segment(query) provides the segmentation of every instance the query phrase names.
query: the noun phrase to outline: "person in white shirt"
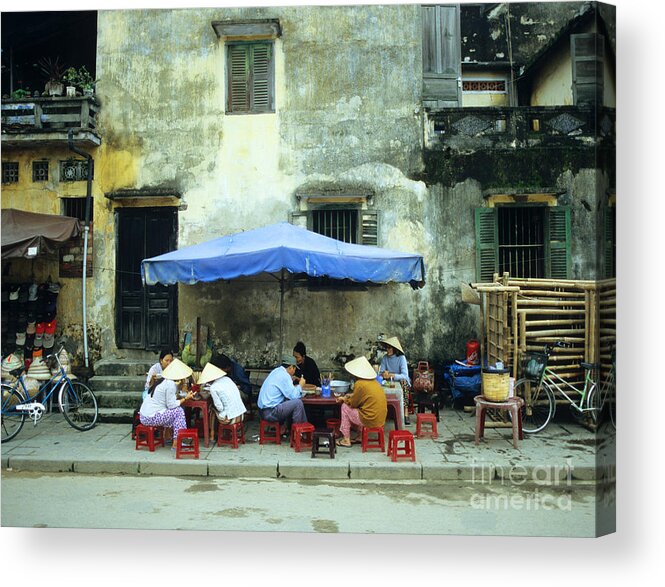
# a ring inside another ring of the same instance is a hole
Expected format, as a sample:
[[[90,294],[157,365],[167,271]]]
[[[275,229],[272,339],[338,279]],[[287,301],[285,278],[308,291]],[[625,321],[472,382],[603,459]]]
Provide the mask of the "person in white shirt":
[[[161,350],[158,362],[151,366],[147,374],[146,380],[142,397],[144,401],[149,392],[150,387],[155,383],[158,378],[161,378],[162,371],[173,361],[174,355],[171,349],[166,348]]]
[[[149,394],[143,402],[140,409],[140,420],[143,425],[170,427],[173,431],[173,438],[176,439],[180,430],[188,428],[182,404],[188,400],[192,399],[195,394],[189,389],[184,397],[178,398],[177,393],[186,381],[192,374],[192,369],[178,359],[174,359],[168,367],[163,370],[161,383],[151,386]]]
[[[247,411],[241,397],[240,391],[231,378],[227,376],[226,372],[209,362],[205,366],[199,378],[197,383],[202,386],[209,384],[209,389],[213,404],[210,410],[210,426],[211,430],[215,431],[214,420],[215,414],[218,421],[225,424],[233,424],[243,421],[245,412]]]

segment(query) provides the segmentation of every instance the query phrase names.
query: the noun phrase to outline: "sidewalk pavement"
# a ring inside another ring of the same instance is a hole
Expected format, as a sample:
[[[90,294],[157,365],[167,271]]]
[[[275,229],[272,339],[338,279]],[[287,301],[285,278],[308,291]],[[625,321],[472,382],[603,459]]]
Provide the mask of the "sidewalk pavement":
[[[484,437],[476,447],[474,441],[475,415],[460,410],[442,409],[437,439],[426,438],[416,439],[416,462],[401,460],[395,463],[377,449],[362,453],[360,444],[350,448],[338,447],[334,460],[321,453],[313,459],[308,448],[297,454],[286,440],[280,445],[260,445],[258,441],[258,419],[246,422],[246,444],[237,449],[211,444],[207,449],[200,438],[200,459],[175,459],[175,452],[167,445],[150,452],[146,447],[136,451],[129,424],[100,423],[90,431],[80,432],[70,427],[59,413],[46,414],[35,427],[28,418],[20,433],[12,440],[1,445],[2,468],[17,471],[111,474],[306,479],[315,480],[336,479],[387,481],[414,480],[483,483],[516,478],[541,485],[578,482],[614,482],[614,435],[597,434],[572,421],[556,421],[538,434],[528,435],[513,448],[511,428],[486,428]],[[407,429],[415,434],[415,414]],[[393,424],[389,421],[386,425],[386,441]]]

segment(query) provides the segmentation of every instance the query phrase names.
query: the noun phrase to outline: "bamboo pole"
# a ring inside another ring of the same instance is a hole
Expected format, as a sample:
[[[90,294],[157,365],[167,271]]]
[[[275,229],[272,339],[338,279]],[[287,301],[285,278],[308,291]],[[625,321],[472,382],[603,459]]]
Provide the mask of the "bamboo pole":
[[[532,327],[541,326],[551,326],[574,325],[579,325],[585,322],[584,318],[577,319],[555,320],[535,320],[529,321],[528,325]]]
[[[528,290],[520,287],[520,293],[521,297],[565,297],[584,298],[584,292],[564,292],[558,291],[536,290]]]
[[[544,300],[523,300],[519,303],[524,306],[539,306],[544,307],[548,306],[555,307],[565,306],[584,307],[585,303],[584,301],[568,301]]]
[[[585,333],[585,330],[581,328],[577,329],[563,329],[545,330],[531,331],[527,330],[527,336],[532,338],[539,337],[544,337],[567,336],[581,334],[583,337]]]
[[[512,365],[513,377],[517,380],[517,368],[518,346],[518,338],[517,334],[518,330],[517,298],[517,294],[512,294],[512,326],[513,348]]]
[[[585,313],[584,308],[576,309],[554,309],[550,308],[542,309],[531,308],[527,309],[522,308],[518,308],[518,313],[532,315],[546,314],[549,315],[581,315]]]

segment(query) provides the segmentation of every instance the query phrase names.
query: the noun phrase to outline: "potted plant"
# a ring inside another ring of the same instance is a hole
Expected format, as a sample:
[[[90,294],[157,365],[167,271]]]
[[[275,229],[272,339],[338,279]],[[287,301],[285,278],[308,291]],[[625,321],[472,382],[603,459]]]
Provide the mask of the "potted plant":
[[[63,93],[63,76],[65,68],[59,57],[53,59],[49,57],[41,58],[38,63],[40,70],[47,80],[45,87],[45,91],[50,96],[61,96]]]
[[[94,85],[96,81],[92,76],[85,66],[81,66],[78,70],[73,67],[68,68],[63,75],[63,79],[68,85],[68,87],[74,87],[79,89],[83,95],[92,95],[94,92]]]

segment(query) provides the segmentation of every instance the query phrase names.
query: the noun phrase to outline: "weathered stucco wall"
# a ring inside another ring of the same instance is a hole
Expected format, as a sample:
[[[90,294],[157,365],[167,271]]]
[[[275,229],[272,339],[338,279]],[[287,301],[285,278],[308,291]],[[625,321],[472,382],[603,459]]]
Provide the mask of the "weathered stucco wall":
[[[333,190],[362,185],[374,192],[374,205],[381,210],[379,246],[423,253],[429,274],[427,287],[415,292],[407,285],[393,285],[362,292],[309,291],[303,287],[287,292],[285,302],[285,350],[302,337],[323,366],[334,367],[333,357],[373,348],[378,334],[396,334],[402,339],[410,359],[425,356],[441,322],[441,291],[437,268],[437,237],[427,222],[430,199],[424,183],[407,179],[422,170],[420,100],[420,15],[418,6],[360,7],[356,6],[99,12],[98,91],[104,105],[99,125],[105,137],[103,191],[168,185],[183,194],[179,220],[178,246],[182,247],[222,235],[288,219],[289,212],[297,210],[296,192],[306,186],[320,185]],[[179,330],[193,330],[198,315],[209,328],[215,341],[250,364],[269,364],[276,359],[279,336],[279,291],[277,283],[235,282],[179,287]],[[224,46],[212,31],[211,20],[278,17],[284,34],[275,43],[275,114],[225,116]],[[122,354],[108,341],[108,352]],[[110,239],[108,253],[112,256],[114,244]],[[111,306],[107,322],[112,325]]]
[[[573,276],[592,278],[595,262],[584,253],[592,244],[589,229],[594,202],[584,195],[611,181],[597,175],[593,158],[571,149],[557,167],[547,166],[541,152],[423,152],[420,103],[422,56],[419,6],[372,6],[100,11],[98,21],[97,91],[102,104],[99,126],[104,143],[96,152],[94,261],[98,267],[90,295],[89,319],[95,331],[95,350],[109,357],[130,354],[114,345],[115,244],[114,209],[120,206],[165,205],[163,200],[112,202],[102,195],[125,188],[169,188],[182,194],[178,218],[178,247],[288,219],[289,213],[298,209],[296,194],[303,189],[352,190],[360,186],[373,193],[373,206],[380,210],[379,246],[424,254],[428,285],[415,292],[407,285],[392,285],[351,292],[311,291],[300,286],[285,294],[284,347],[288,350],[301,338],[324,369],[338,367],[340,356],[375,352],[377,335],[399,335],[410,360],[427,357],[435,361],[464,355],[463,342],[477,335],[477,308],[461,303],[459,285],[475,280],[475,238],[473,210],[484,203],[483,190],[492,185],[557,185],[570,196],[574,213]],[[198,315],[210,329],[214,343],[250,365],[269,365],[276,359],[279,340],[279,287],[275,280],[264,277],[252,280],[179,287],[179,331],[193,330]],[[275,43],[275,114],[226,116],[224,48],[209,23],[224,19],[279,19],[284,34]]]

